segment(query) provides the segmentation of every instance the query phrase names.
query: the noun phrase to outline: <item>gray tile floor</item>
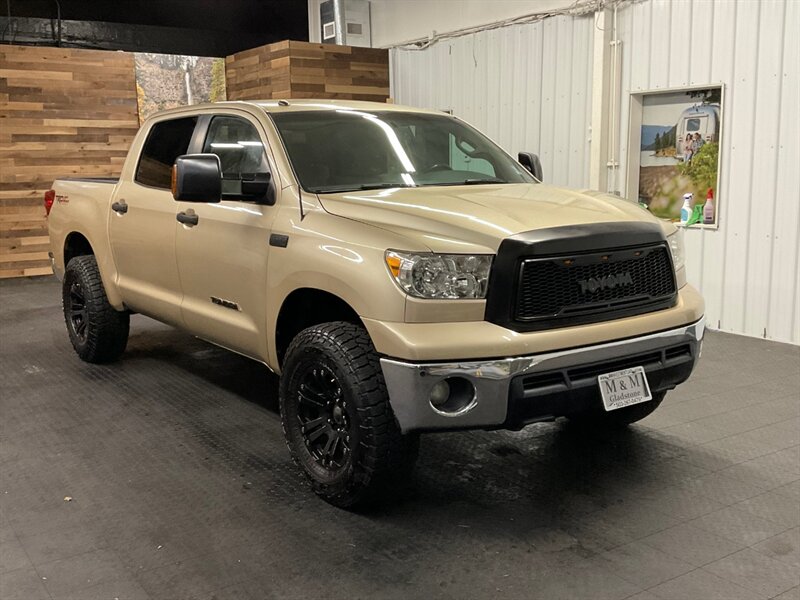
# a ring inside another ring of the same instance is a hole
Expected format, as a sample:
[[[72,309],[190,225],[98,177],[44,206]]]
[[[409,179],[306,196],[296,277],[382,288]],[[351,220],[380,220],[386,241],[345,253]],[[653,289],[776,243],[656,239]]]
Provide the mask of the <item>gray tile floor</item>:
[[[448,598],[724,599],[800,598],[800,348],[717,333],[708,334],[701,365],[691,381],[671,394],[656,414],[622,435],[587,437],[560,423],[535,425],[519,433],[477,432],[424,436],[420,462],[409,491],[392,504],[362,515],[339,511],[314,498],[288,459],[276,411],[276,381],[263,367],[139,316],[134,317],[129,349],[122,361],[109,367],[81,364],[69,347],[59,309],[59,287],[53,279],[0,282],[0,599],[89,599]]]

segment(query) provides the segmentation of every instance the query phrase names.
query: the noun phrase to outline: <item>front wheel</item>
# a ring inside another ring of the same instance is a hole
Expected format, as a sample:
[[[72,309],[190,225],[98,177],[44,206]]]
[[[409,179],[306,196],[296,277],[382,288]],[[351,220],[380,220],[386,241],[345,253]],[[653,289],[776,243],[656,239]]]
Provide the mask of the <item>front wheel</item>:
[[[280,388],[280,411],[284,433],[293,459],[303,470],[316,493],[331,504],[341,507],[351,507],[374,499],[410,473],[418,453],[419,435],[402,435],[391,408],[378,356],[366,331],[360,326],[344,322],[331,322],[310,327],[297,335],[288,348],[283,365]]]
[[[92,363],[102,363],[114,361],[125,351],[129,333],[129,313],[115,310],[108,302],[95,257],[91,255],[73,257],[66,266],[62,289],[63,310],[70,341],[75,351],[82,360]]]
[[[596,412],[578,413],[567,417],[576,426],[598,429],[621,429],[650,415],[659,407],[666,395],[666,391],[653,392],[653,398],[649,401],[607,412]]]

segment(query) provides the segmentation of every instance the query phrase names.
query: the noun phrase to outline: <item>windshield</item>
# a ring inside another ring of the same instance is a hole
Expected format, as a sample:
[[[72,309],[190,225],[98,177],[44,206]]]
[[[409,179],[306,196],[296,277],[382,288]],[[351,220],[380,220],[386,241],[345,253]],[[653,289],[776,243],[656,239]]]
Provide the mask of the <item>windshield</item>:
[[[281,136],[301,186],[309,192],[323,193],[394,187],[409,187],[439,185],[467,185],[489,183],[531,183],[536,181],[529,173],[486,137],[457,119],[432,114],[389,111],[369,112],[343,110],[272,113],[272,118]]]

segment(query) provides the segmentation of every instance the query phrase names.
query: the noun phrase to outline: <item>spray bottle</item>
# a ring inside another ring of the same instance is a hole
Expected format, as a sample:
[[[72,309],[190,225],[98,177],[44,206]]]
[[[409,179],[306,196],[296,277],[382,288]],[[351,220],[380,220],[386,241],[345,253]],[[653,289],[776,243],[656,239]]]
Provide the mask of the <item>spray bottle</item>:
[[[710,187],[707,192],[706,200],[703,209],[703,224],[713,224],[714,222],[713,190]]]
[[[693,194],[690,192],[683,194],[683,205],[680,212],[680,221],[681,225],[685,225],[689,219],[692,213],[692,204]]]

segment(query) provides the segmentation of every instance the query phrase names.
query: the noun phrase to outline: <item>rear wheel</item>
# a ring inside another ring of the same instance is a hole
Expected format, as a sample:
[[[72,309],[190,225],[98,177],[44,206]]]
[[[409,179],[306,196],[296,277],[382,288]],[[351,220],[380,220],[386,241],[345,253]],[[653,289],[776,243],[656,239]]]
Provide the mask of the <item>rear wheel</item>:
[[[362,327],[347,322],[333,322],[310,327],[297,335],[288,348],[284,362],[280,390],[280,406],[283,428],[293,459],[303,470],[316,493],[332,504],[342,507],[350,507],[370,501],[381,495],[410,473],[418,453],[419,435],[402,435],[391,409],[378,357],[367,333]]]
[[[648,401],[608,412],[595,412],[577,413],[568,417],[573,424],[582,427],[601,429],[621,429],[650,415],[659,407],[666,395],[666,391],[653,392],[653,398]]]
[[[82,360],[92,363],[101,363],[114,361],[123,353],[126,346],[129,332],[129,313],[115,310],[108,302],[102,282],[96,260],[93,254],[71,258],[66,268],[62,288],[63,311],[70,340],[75,351]]]

